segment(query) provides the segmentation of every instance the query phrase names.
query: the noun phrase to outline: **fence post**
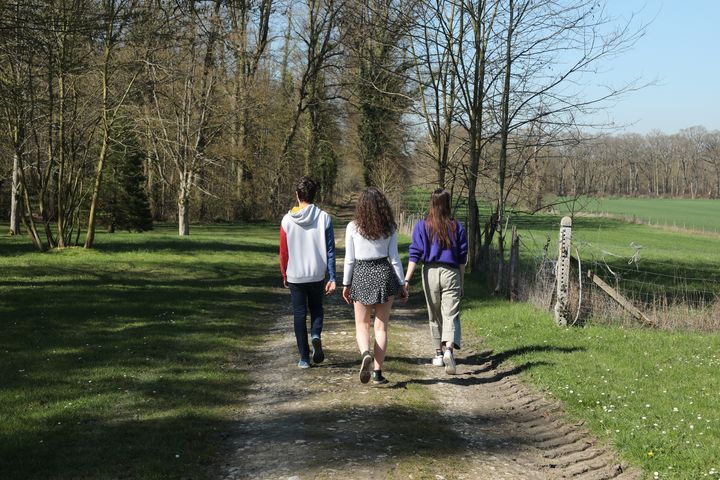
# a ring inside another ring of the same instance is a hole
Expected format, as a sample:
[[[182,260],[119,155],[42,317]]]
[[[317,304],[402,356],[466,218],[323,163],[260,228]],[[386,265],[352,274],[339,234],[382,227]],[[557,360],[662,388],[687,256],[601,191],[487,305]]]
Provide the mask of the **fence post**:
[[[555,321],[558,326],[567,326],[569,309],[568,304],[570,273],[570,259],[572,228],[572,222],[571,217],[562,217],[559,235],[559,253],[556,270],[556,302],[554,310],[555,314]]]

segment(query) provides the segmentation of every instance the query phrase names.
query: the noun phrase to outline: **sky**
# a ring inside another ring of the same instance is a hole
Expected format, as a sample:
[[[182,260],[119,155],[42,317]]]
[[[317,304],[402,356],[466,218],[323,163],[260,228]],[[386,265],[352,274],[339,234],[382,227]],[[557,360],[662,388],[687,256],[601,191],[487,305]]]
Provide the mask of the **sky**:
[[[654,82],[655,84],[628,94],[607,108],[606,114],[622,131],[644,134],[656,129],[668,134],[675,133],[684,128],[700,125],[710,130],[720,130],[720,0],[608,0],[607,5],[610,14],[627,18],[635,11],[640,22],[649,22],[646,33],[631,50],[605,64],[604,73],[598,76],[599,81],[620,85],[641,76],[640,83]]]

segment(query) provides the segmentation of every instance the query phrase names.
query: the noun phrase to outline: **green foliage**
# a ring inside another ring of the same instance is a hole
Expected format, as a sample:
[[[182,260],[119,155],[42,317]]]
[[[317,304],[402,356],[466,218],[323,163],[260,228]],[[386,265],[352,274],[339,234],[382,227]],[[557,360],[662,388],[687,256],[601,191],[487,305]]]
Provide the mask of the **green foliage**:
[[[100,208],[103,213],[103,219],[108,225],[110,231],[117,229],[132,231],[146,231],[152,229],[152,217],[145,185],[146,178],[143,172],[146,153],[141,147],[137,138],[128,125],[115,128],[111,135],[112,142],[107,160],[107,167],[102,191]]]
[[[22,238],[0,236],[0,327],[4,333],[0,336],[0,472],[3,479],[64,478],[215,478],[220,474],[212,470],[218,455],[224,454],[220,433],[229,431],[235,418],[237,401],[246,391],[248,380],[240,370],[228,367],[238,355],[259,341],[258,320],[265,311],[273,311],[279,301],[276,228],[253,227],[196,227],[192,237],[178,238],[174,227],[161,227],[145,234],[98,233],[95,250],[71,249],[39,254]]]
[[[312,88],[313,99],[308,107],[307,132],[306,170],[305,174],[316,180],[320,187],[318,200],[328,199],[332,196],[338,171],[338,156],[335,149],[340,142],[341,133],[336,120],[340,113],[337,106],[325,99],[326,94],[323,76]]]
[[[473,299],[465,304],[463,320],[476,333],[485,337],[487,346],[494,349],[498,358],[512,362],[535,384],[562,401],[571,415],[585,420],[594,433],[615,445],[625,459],[645,469],[647,473],[659,472],[660,478],[677,479],[702,478],[712,469],[720,470],[717,454],[720,449],[720,414],[717,406],[720,393],[720,377],[716,374],[720,363],[720,334],[703,335],[698,333],[674,332],[594,326],[583,328],[558,328],[548,313],[539,311],[528,305],[488,299]],[[466,291],[478,290],[479,286],[472,284]]]

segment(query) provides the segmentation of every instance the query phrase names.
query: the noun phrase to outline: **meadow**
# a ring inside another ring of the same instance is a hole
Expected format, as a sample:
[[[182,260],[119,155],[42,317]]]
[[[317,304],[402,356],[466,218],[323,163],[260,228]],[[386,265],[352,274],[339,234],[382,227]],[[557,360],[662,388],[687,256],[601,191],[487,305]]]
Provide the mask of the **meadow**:
[[[540,310],[528,304],[514,304],[501,300],[475,296],[467,300],[464,307],[464,323],[485,339],[485,346],[511,358],[528,380],[550,396],[560,400],[569,414],[586,425],[603,440],[615,446],[625,460],[644,469],[648,478],[678,479],[718,478],[720,466],[717,454],[720,449],[720,377],[716,374],[720,363],[720,333],[705,334],[683,331],[668,331],[596,325],[566,328],[556,327],[549,312]]]
[[[237,401],[248,386],[248,380],[232,366],[263,331],[261,319],[279,299],[276,228],[208,226],[194,228],[191,237],[178,239],[175,227],[159,227],[146,234],[100,234],[94,251],[76,248],[37,254],[25,238],[0,237],[0,379],[0,470],[2,478],[212,478],[224,436],[232,430]]]
[[[720,239],[713,235],[702,235],[684,231],[671,230],[604,217],[578,216],[574,219],[572,232],[573,244],[572,254],[580,258],[585,270],[590,269],[638,303],[654,308],[657,304],[670,305],[680,304],[703,308],[711,308],[720,292],[720,250],[717,246]],[[516,215],[512,222],[517,225],[521,239],[521,251],[527,270],[531,272],[538,267],[540,260],[545,257],[544,249],[547,245],[548,257],[555,260],[557,256],[557,242],[560,220],[559,216],[545,215]]]
[[[24,238],[0,237],[0,316],[3,332],[0,342],[0,470],[5,478],[209,478],[217,475],[218,462],[227,451],[226,439],[236,424],[237,404],[251,385],[235,367],[263,337],[282,294],[277,273],[277,226],[217,226],[194,227],[190,238],[177,238],[174,227],[159,227],[147,234],[100,234],[95,251],[76,248],[37,254]],[[699,478],[720,470],[716,454],[720,449],[720,353],[720,335],[686,330],[667,331],[594,324],[570,328],[557,328],[548,312],[525,303],[511,303],[492,297],[478,278],[470,277],[462,322],[502,358],[512,358],[530,382],[564,403],[569,414],[585,421],[595,434],[617,447],[627,461],[643,467],[650,478]],[[627,257],[629,239],[644,242],[643,258],[665,261],[674,256],[678,268],[720,267],[711,238],[657,230],[603,218],[578,218],[575,231],[581,248],[600,248]],[[526,260],[531,263],[549,235],[557,235],[558,217],[520,217]],[[672,253],[680,241],[688,245],[682,257]],[[402,251],[406,253],[408,237],[403,237]]]
[[[562,215],[572,211],[613,216],[627,220],[680,229],[714,233],[720,233],[720,199],[675,199],[653,198],[594,198],[582,197],[574,201],[568,199],[568,203],[559,205],[558,210]]]

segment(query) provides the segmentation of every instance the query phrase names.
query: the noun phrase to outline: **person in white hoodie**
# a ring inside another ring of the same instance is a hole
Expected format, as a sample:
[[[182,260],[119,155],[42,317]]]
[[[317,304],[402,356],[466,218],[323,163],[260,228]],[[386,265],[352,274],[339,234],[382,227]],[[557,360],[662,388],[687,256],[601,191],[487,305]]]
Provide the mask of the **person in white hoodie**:
[[[294,329],[300,357],[298,368],[310,368],[310,349],[308,341],[307,318],[308,308],[311,316],[312,358],[313,363],[318,364],[325,360],[321,337],[324,319],[323,296],[332,294],[336,288],[336,267],[334,234],[331,217],[313,203],[317,192],[317,184],[311,179],[305,176],[300,178],[296,186],[296,197],[298,204],[282,218],[280,236],[280,264],[284,286],[290,290],[294,319]],[[329,278],[325,283],[326,271]]]

